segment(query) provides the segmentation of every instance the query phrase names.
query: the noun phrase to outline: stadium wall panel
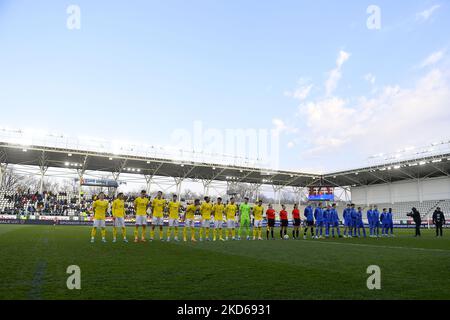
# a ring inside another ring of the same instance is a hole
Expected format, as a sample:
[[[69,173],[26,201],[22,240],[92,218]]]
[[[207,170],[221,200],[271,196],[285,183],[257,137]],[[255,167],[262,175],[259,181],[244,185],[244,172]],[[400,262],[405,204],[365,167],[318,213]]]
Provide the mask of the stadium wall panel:
[[[352,202],[364,204],[391,203],[416,201],[441,200],[450,199],[450,177],[441,177],[439,178],[419,179],[414,179],[386,184],[382,184],[370,186],[352,187],[351,192]]]

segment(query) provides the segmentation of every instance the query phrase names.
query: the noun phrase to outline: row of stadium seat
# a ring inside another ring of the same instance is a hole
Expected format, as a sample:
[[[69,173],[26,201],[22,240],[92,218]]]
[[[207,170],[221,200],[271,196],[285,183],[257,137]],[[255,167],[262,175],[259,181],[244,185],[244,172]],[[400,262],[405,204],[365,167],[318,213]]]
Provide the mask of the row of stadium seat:
[[[401,202],[392,204],[390,203],[385,203],[377,204],[380,212],[384,208],[392,208],[394,215],[394,222],[410,220],[412,219],[406,215],[410,212],[413,207],[414,207],[419,211],[423,219],[431,219],[433,213],[437,207],[440,207],[446,217],[446,219],[450,219],[450,200],[428,200],[430,201],[416,202]],[[368,206],[362,206],[365,212],[368,210]]]
[[[450,200],[442,200],[437,206],[441,208],[441,209],[444,213],[445,214],[449,212],[450,212]]]
[[[78,200],[78,194],[63,194],[53,195],[47,194],[43,196],[35,194],[21,194],[8,190],[0,190],[0,213],[15,214],[21,214],[25,213],[32,214],[40,210],[40,213],[44,215],[60,215],[69,216],[80,215],[80,213],[91,211],[93,202],[92,198],[83,197],[79,205]],[[127,215],[134,215],[134,198],[132,197],[127,199],[125,206]]]

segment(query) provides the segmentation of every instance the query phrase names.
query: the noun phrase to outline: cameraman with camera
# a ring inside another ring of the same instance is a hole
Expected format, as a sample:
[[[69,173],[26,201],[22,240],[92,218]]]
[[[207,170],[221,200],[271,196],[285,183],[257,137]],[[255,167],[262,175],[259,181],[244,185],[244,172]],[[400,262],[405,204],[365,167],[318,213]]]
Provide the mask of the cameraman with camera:
[[[407,216],[412,217],[413,220],[415,224],[415,237],[420,236],[421,236],[420,230],[421,224],[421,217],[419,212],[414,206],[412,209],[412,212],[408,213]]]

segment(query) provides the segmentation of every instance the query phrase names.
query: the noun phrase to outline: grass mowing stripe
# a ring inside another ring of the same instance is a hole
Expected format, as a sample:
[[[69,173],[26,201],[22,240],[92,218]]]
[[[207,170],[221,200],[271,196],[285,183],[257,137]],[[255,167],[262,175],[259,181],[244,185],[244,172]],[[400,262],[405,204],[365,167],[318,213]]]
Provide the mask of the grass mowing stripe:
[[[449,253],[450,255],[450,250],[440,249],[426,248],[422,248],[403,246],[387,246],[379,245],[363,244],[351,243],[337,242],[333,242],[317,240],[307,240],[304,242],[313,243],[325,244],[340,245],[354,246],[363,247],[384,248],[389,249],[406,249],[424,251],[440,252]]]
[[[23,225],[18,225],[2,224],[0,230],[0,237],[6,234],[20,230],[24,228],[30,227],[31,226]]]
[[[42,300],[42,290],[44,282],[44,277],[46,272],[47,266],[47,260],[40,258],[36,266],[35,270],[31,284],[31,288],[28,294],[28,298],[31,300]],[[35,245],[35,250],[43,250],[44,254],[48,249],[49,240],[48,238],[49,232],[49,228],[44,228],[39,241],[37,241]],[[43,254],[42,256],[44,257],[47,255]]]
[[[47,266],[46,262],[42,260],[38,262],[31,285],[31,288],[28,295],[29,299],[34,300],[38,300],[42,299],[42,294],[43,280],[46,270]]]
[[[223,260],[227,260],[239,258],[247,260],[251,257],[254,265],[260,267],[270,265],[274,270],[278,270],[290,279],[291,288],[292,292],[303,292],[297,297],[310,298],[341,298],[345,299],[354,298],[383,298],[384,293],[378,292],[369,292],[365,286],[367,274],[366,267],[374,263],[381,265],[383,272],[383,290],[389,290],[392,297],[401,298],[402,292],[401,287],[408,291],[410,297],[418,298],[422,293],[416,290],[416,286],[424,288],[428,284],[436,289],[444,290],[449,283],[437,277],[430,276],[417,278],[417,273],[404,270],[401,263],[407,265],[414,262],[420,256],[421,261],[429,261],[432,257],[433,252],[425,251],[417,252],[418,255],[400,252],[391,258],[385,258],[383,254],[377,254],[376,251],[385,249],[372,246],[369,251],[349,250],[342,246],[338,249],[317,245],[318,241],[284,241],[280,241],[256,243],[252,241],[237,241],[224,246],[217,244],[198,243],[186,246],[200,251],[209,251],[213,254],[220,252],[223,256]],[[308,287],[308,293],[304,292],[300,287]],[[283,248],[283,252],[277,251],[274,247]],[[439,264],[429,267],[440,269]],[[290,292],[283,296],[291,299]],[[247,250],[239,250],[244,246]],[[299,270],[292,274],[291,270]],[[429,292],[430,296],[435,293]],[[440,262],[446,264],[445,260]],[[317,279],[316,275],[321,275]],[[333,290],[332,287],[339,288]]]
[[[197,299],[403,299],[450,299],[450,278],[442,277],[450,263],[450,256],[446,253],[450,246],[450,238],[435,239],[431,231],[425,231],[422,239],[413,239],[407,231],[399,230],[397,238],[376,239],[243,241],[189,243],[161,242],[157,240],[152,243],[111,243],[111,232],[107,234],[108,243],[89,243],[89,228],[65,226],[48,227],[32,226],[1,236],[0,258],[8,262],[0,268],[2,283],[0,287],[0,299]],[[366,288],[366,267],[374,264],[380,266],[382,273],[382,290],[371,291]],[[66,286],[66,267],[74,264],[80,266],[82,273],[82,290],[68,290]],[[440,249],[444,251],[389,248],[391,246],[405,248]],[[344,245],[328,246],[321,243],[336,243]],[[285,290],[280,281],[287,284]]]

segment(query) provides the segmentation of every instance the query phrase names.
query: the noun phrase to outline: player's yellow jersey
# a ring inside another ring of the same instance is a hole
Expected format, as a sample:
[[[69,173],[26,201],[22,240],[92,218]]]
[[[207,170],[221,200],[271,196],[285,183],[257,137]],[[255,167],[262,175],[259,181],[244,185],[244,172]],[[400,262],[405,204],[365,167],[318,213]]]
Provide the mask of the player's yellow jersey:
[[[195,215],[195,213],[197,210],[197,206],[193,204],[190,205],[189,204],[186,210],[186,214],[185,218],[188,219],[194,219]]]
[[[94,215],[94,219],[99,220],[105,220],[106,214],[107,208],[108,210],[109,202],[106,200],[97,200],[93,203]]]
[[[201,205],[200,209],[200,213],[201,213],[203,219],[210,219],[211,217],[211,216],[213,205],[211,202],[207,203],[208,202],[203,202]]]
[[[223,204],[215,204],[213,207],[214,219],[217,221],[222,221],[223,219],[223,215],[225,207]]]
[[[179,211],[181,206],[180,202],[178,202],[170,201],[168,205],[169,213],[169,218],[172,219],[178,219],[179,217]]]
[[[112,211],[113,217],[120,218],[124,218],[125,214],[125,205],[124,200],[117,199],[113,201],[112,207]]]
[[[166,204],[166,200],[162,198],[161,199],[155,198],[154,198],[152,202],[152,207],[153,217],[162,218],[163,218],[163,216],[164,208]]]
[[[260,206],[258,205],[253,207],[253,211],[254,219],[258,221],[262,220],[263,218],[264,207],[262,205]]]
[[[135,199],[134,204],[136,208],[136,215],[142,216],[146,216],[147,214],[147,208],[149,203],[149,199],[147,198],[145,198],[139,197]]]
[[[236,215],[237,209],[238,208],[236,204],[228,204],[225,209],[225,213],[226,213],[227,220],[234,220]]]

